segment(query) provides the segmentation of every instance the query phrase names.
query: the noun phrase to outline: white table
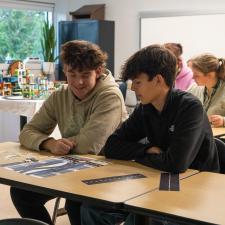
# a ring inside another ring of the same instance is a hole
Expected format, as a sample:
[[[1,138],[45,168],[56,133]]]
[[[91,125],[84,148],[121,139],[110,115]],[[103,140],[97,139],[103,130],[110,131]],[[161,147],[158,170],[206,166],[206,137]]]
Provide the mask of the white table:
[[[10,112],[20,116],[20,128],[21,130],[27,121],[27,117],[31,117],[38,111],[42,104],[43,104],[44,100],[38,100],[20,99],[22,100],[16,99],[10,99],[10,100],[3,97],[0,97],[0,111],[5,112]]]
[[[8,113],[12,113],[20,116],[20,131],[26,123],[27,122],[27,118],[32,118],[35,113],[39,110],[42,105],[44,101],[45,100],[34,100],[24,99],[18,100],[20,99],[14,100],[10,100],[0,96],[0,112]],[[13,139],[12,137],[6,140],[8,141],[18,141],[16,137],[19,135],[19,130],[16,129],[16,125],[15,124],[11,124],[10,130],[14,135]],[[59,130],[58,125],[50,136],[56,138],[56,139],[61,138],[61,135]],[[2,124],[0,120],[0,129],[4,129],[4,126]],[[6,124],[5,128],[8,129],[7,125]],[[7,123],[7,121],[2,122]],[[10,120],[10,116],[9,115],[9,120]],[[4,120],[7,120],[5,117]],[[7,141],[5,140],[3,140],[3,141]],[[0,141],[1,143],[1,138]],[[10,121],[9,122],[10,125]]]
[[[140,214],[152,217],[153,218],[163,220],[168,220],[171,222],[186,224],[198,224],[196,225],[205,224],[221,224],[225,225],[225,209],[224,205],[225,199],[225,180],[224,174],[220,174],[207,172],[201,172],[196,174],[185,179],[182,179],[180,183],[180,191],[162,191],[156,190],[126,201],[125,207],[129,211]]]
[[[0,166],[0,183],[15,186],[15,187],[40,193],[48,194],[53,196],[57,196],[77,201],[88,202],[95,205],[97,204],[115,208],[122,208],[124,202],[130,199],[155,190],[158,188],[161,172],[161,171],[130,161],[114,160],[107,159],[109,164],[102,167],[92,168],[64,173],[53,176],[42,178],[26,175]],[[33,151],[25,148],[17,143],[9,142],[0,143],[0,164],[7,164],[13,162],[18,162],[23,161],[29,157],[33,157],[39,159],[47,158],[52,156],[48,151]],[[104,182],[93,185],[88,185],[82,181],[84,180],[108,178],[118,176],[130,175],[128,174],[140,174],[146,177],[142,179],[132,179],[118,180],[115,182]],[[195,170],[188,170],[184,173],[180,174],[180,179],[185,179],[199,172]],[[106,160],[103,156],[95,156],[89,155],[87,156],[102,160]]]

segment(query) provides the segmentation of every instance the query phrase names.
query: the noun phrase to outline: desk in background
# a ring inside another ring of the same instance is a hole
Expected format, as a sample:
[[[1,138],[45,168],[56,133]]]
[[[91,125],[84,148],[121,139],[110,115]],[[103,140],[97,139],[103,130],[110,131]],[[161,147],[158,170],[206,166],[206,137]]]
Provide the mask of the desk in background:
[[[30,118],[38,111],[42,104],[43,104],[44,100],[31,100],[27,99],[17,100],[10,100],[3,98],[5,97],[0,97],[0,111],[5,112],[10,112],[20,116],[20,131],[26,123],[27,121],[27,117],[31,117]]]
[[[157,190],[143,195],[128,201],[125,203],[125,207],[128,211],[132,211],[139,214],[150,216],[153,218],[158,219],[168,220],[174,222],[190,224],[194,225],[205,224],[225,224],[225,176],[221,174],[212,173],[206,172],[201,172],[179,182],[181,183],[180,191],[161,191]]]
[[[44,101],[45,100],[31,100],[27,99],[17,100],[10,100],[3,98],[5,97],[0,97],[0,112],[6,112],[15,114],[20,116],[20,131],[27,122],[27,118],[32,118],[35,113],[39,110],[42,105]],[[60,135],[58,125],[50,136],[56,138],[56,139],[61,138],[61,133]],[[14,125],[11,129],[15,136],[17,137],[19,134],[18,128]],[[7,121],[4,121],[4,123],[7,123]],[[3,132],[4,132],[4,130],[0,131]]]
[[[122,208],[124,201],[157,189],[159,185],[160,175],[160,171],[144,166],[134,162],[128,161],[109,160],[110,164],[101,167],[82,170],[45,178],[39,178],[26,175],[0,167],[0,183],[17,187],[23,189],[65,198],[73,200],[84,201],[104,206],[115,208]],[[23,148],[17,143],[9,143],[0,143],[0,163],[8,163],[14,161],[22,161],[18,158],[21,156],[25,158],[27,153],[34,158],[39,156],[43,158],[51,156],[42,150],[41,152],[29,151]],[[115,182],[103,183],[92,185],[88,185],[82,182],[82,180],[92,179],[133,174],[137,174],[137,173],[145,175],[146,178],[119,181]],[[199,171],[189,170],[179,176],[182,178],[188,177],[198,172]],[[9,156],[13,154],[19,156],[11,158]]]

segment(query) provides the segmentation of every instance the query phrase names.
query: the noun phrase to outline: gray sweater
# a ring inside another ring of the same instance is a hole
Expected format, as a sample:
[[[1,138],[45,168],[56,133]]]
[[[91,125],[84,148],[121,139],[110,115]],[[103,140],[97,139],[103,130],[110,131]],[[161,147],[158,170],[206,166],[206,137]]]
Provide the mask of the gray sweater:
[[[223,81],[222,80],[215,94],[212,98],[210,105],[207,111],[207,115],[219,115],[224,117],[224,121],[225,119],[225,82]],[[204,86],[192,86],[191,88],[187,90],[189,92],[199,98],[203,105],[204,95]]]

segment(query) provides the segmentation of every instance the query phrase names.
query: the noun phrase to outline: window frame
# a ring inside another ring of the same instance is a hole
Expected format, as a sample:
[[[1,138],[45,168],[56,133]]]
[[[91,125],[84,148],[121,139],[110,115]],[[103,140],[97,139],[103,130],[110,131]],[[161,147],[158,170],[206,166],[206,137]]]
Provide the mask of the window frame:
[[[0,3],[0,8],[11,8],[21,10],[29,10],[46,11],[50,11],[53,13],[54,13],[55,3],[55,1],[51,0],[47,2],[47,1],[42,0],[37,1],[27,0],[1,0]]]

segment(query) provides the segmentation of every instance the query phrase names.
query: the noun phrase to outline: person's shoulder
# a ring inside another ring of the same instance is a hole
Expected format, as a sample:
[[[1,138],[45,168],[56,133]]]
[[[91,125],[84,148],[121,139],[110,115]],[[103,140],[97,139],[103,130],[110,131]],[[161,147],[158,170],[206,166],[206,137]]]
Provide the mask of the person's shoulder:
[[[60,86],[60,88],[59,88],[53,92],[55,95],[61,95],[69,92],[68,84],[62,84],[64,85]]]
[[[223,81],[221,80],[218,88],[216,92],[215,99],[219,100],[224,102],[225,100],[225,81]]]
[[[225,81],[221,80],[221,89],[225,89]]]
[[[52,102],[59,101],[64,101],[64,100],[69,98],[69,96],[73,94],[69,93],[71,92],[67,85],[63,84],[65,85],[63,85],[52,93],[48,98],[47,100],[50,101],[54,101]]]
[[[200,86],[195,83],[192,84],[192,86],[191,84],[187,90],[187,92],[191,93],[195,95],[197,94],[198,96],[199,93],[203,93],[204,89],[204,86]]]
[[[106,70],[105,73],[103,73],[100,77],[97,82],[96,89],[103,89],[111,87],[118,87],[118,85],[115,80],[115,79],[109,70]]]
[[[112,101],[110,102],[115,101],[124,102],[124,99],[122,93],[118,87],[112,86],[110,87],[109,87],[102,89],[97,92],[96,93],[95,98],[99,101]]]
[[[170,109],[171,109],[173,113],[177,113],[177,115],[183,116],[193,117],[197,115],[202,115],[202,114],[204,110],[201,102],[198,98],[194,96],[190,93],[184,91],[178,90],[174,90],[172,93],[172,101],[170,104]]]
[[[172,95],[175,103],[181,102],[180,103],[182,104],[188,106],[186,105],[195,104],[203,106],[202,105],[202,104],[198,97],[195,96],[191,93],[177,89],[173,89],[172,91]]]
[[[96,89],[95,91],[97,95],[102,96],[116,96],[120,98],[124,98],[123,97],[121,90],[120,91],[119,86],[116,82],[114,78],[109,70],[106,70],[106,73],[102,75],[98,81],[97,86],[96,84]]]

